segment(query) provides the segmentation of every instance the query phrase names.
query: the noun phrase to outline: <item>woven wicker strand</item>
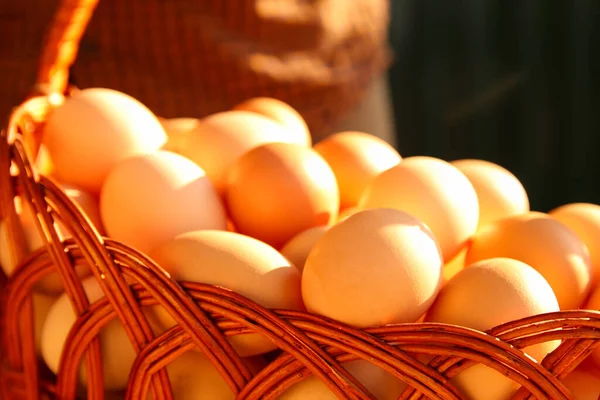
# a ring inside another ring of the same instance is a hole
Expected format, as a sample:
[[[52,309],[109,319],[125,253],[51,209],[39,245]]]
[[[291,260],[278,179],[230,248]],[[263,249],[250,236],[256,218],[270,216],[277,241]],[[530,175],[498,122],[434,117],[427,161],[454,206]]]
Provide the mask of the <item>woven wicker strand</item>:
[[[76,58],[81,38],[98,3],[98,0],[61,0],[60,4],[46,37],[46,41],[40,60],[36,89],[41,93],[63,93],[67,90],[69,70]]]
[[[101,237],[82,211],[52,180],[37,174],[31,160],[35,160],[45,118],[69,93],[67,75],[76,55],[79,42],[98,0],[63,0],[49,32],[33,96],[14,110],[0,139],[0,215],[7,223],[12,253],[21,264],[10,278],[0,273],[0,398],[13,400],[49,398],[71,400],[77,396],[79,367],[83,361],[87,371],[87,399],[99,400],[104,398],[103,374],[98,335],[103,326],[116,318],[122,323],[138,356],[130,375],[125,399],[144,399],[150,392],[154,399],[173,400],[173,394],[164,367],[186,351],[203,351],[237,397],[244,400],[275,399],[295,383],[314,374],[340,399],[373,399],[373,395],[340,365],[344,362],[363,358],[409,384],[400,399],[463,399],[450,379],[472,365],[482,363],[497,370],[522,386],[514,399],[573,399],[560,381],[600,344],[600,312],[570,311],[537,316],[505,324],[486,333],[444,324],[403,324],[360,330],[309,313],[286,310],[267,310],[248,299],[227,289],[191,282],[174,282],[162,268],[144,255],[116,241]],[[34,344],[32,291],[37,281],[52,273],[58,273],[78,317],[67,339],[57,377],[47,376],[39,367]],[[227,337],[255,332],[271,340],[283,352],[262,371],[253,376],[230,344]],[[29,256],[14,199],[18,196],[33,213],[44,247]],[[79,261],[88,264],[106,296],[90,305],[74,267]],[[175,326],[155,337],[142,308],[157,305],[163,307],[176,322]],[[518,349],[538,343],[561,339],[563,343],[540,364]],[[55,227],[59,222],[72,237],[61,242]],[[428,364],[421,363],[419,355],[429,358]]]
[[[27,189],[20,195],[30,204],[46,204],[48,208],[33,209],[40,221],[40,232],[49,232],[49,237],[44,238],[50,261],[62,272],[66,292],[71,293],[83,292],[79,281],[71,282],[64,278],[71,276],[76,280],[73,261],[54,231],[51,213],[72,233],[79,248],[84,249],[84,259],[88,262],[117,314],[125,326],[132,325],[132,314],[119,315],[119,310],[125,308],[138,309],[142,317],[141,322],[148,327],[149,340],[137,346],[137,352],[153,338],[148,324],[127,285],[122,297],[129,297],[124,301],[114,301],[110,295],[121,288],[106,285],[112,275],[125,284],[124,276],[118,272],[112,258],[108,254],[102,240],[76,205],[50,181],[42,176],[37,184],[32,173],[19,174],[21,186]],[[151,265],[138,266],[137,272],[145,271],[147,276],[136,276],[140,280],[144,279],[144,287],[151,291],[181,327],[185,327],[188,334],[194,339],[196,346],[206,354],[236,393],[244,386],[245,378],[235,371],[239,368],[245,368],[229,344],[214,325],[182,290],[175,282],[171,281],[163,271],[140,254],[131,249],[121,245],[122,250],[138,259],[143,258]],[[367,399],[364,389],[356,392],[357,382],[338,364],[328,358],[317,345],[311,342],[304,346],[301,340],[295,337],[296,341],[289,349],[304,348],[297,355],[312,367],[311,372],[322,378],[339,397],[344,398],[344,393],[357,393],[349,398]],[[97,341],[94,335],[90,335],[85,347],[78,346],[76,341],[68,340],[62,359],[56,389],[57,398],[74,399],[78,364],[86,346],[93,346]],[[92,374],[88,388],[88,398],[103,398],[101,362],[99,354],[93,355],[99,348],[91,347],[92,356],[86,359],[89,371],[97,371],[96,382]],[[10,329],[11,323],[7,322],[8,359],[15,368],[20,368],[23,364],[17,347],[9,344],[19,342],[23,329]],[[20,171],[32,172],[23,147],[17,139],[11,149],[16,150],[14,160]],[[22,311],[15,307],[7,307],[7,321],[20,321],[19,317],[11,312]],[[154,395],[161,397],[167,381],[156,382]],[[28,350],[29,359],[34,361],[33,339],[24,344]],[[215,337],[200,337],[207,327],[215,332]],[[136,386],[131,386],[127,398],[137,399]],[[78,315],[89,316],[89,304],[85,303]],[[26,273],[24,268],[15,274],[14,281],[19,283],[19,277]],[[72,336],[87,331],[76,327],[72,330]],[[138,325],[130,336],[134,344],[136,338],[134,334],[141,331]],[[37,382],[37,373],[31,373],[31,382]],[[287,326],[283,333],[289,337],[291,328]],[[10,289],[16,286],[8,285],[7,290],[10,299]],[[41,192],[45,192],[46,198],[41,197]],[[24,289],[30,292],[32,285]],[[215,342],[210,339],[218,340],[221,347]],[[230,354],[234,361],[228,360]],[[86,301],[85,294],[80,293]],[[225,352],[222,347],[230,351]]]

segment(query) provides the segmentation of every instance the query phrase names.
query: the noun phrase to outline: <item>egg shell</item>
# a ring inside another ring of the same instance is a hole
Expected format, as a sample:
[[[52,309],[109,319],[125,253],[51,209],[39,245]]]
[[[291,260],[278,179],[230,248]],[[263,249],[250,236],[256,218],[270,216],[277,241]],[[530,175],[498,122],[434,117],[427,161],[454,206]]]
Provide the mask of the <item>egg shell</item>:
[[[539,314],[559,311],[558,301],[551,287],[540,273],[525,263],[507,258],[494,258],[481,261],[465,268],[452,278],[442,289],[426,316],[425,321],[452,324],[485,331],[504,323]],[[509,399],[519,387],[514,381],[495,370],[484,365],[476,365],[460,373],[452,380],[456,387],[469,399],[477,400],[498,399]],[[552,341],[528,347],[524,351],[540,362],[546,355],[558,347],[561,341]]]
[[[76,205],[80,207],[80,208],[99,233],[100,235],[104,235],[105,233],[101,218],[99,204],[99,197],[76,186],[62,183],[58,183],[58,185],[69,198],[74,201]]]
[[[148,108],[132,97],[114,90],[99,88],[91,88],[76,92],[50,114],[47,122],[44,127],[43,140],[52,160],[53,176],[62,182],[76,185],[92,193],[98,193],[105,178],[114,165],[129,157],[141,154],[147,154],[160,148],[167,140],[165,132],[159,121]]]
[[[34,338],[36,351],[39,356],[41,349],[42,332],[43,326],[45,322],[49,312],[51,308],[58,298],[58,296],[49,296],[44,294],[33,292],[32,295],[33,306],[34,316]]]
[[[136,358],[136,354],[121,322],[116,318],[102,328],[98,336],[101,343],[101,356],[103,368],[105,389],[112,390],[125,388],[128,380],[130,370]],[[41,352],[44,362],[55,375],[58,371],[60,359],[67,338],[72,327],[76,321],[76,317],[67,294],[62,294],[51,307],[42,328],[41,341]],[[92,303],[105,296],[94,276],[83,279],[82,285],[88,299]],[[85,370],[85,361],[82,360],[79,375],[79,382],[86,387],[87,381]]]
[[[530,211],[528,196],[522,184],[515,175],[506,169],[494,163],[487,161],[475,159],[464,159],[451,162],[451,164],[458,168],[469,180],[473,186],[477,194],[479,206],[479,227],[496,220],[515,215],[524,214]]]
[[[346,208],[341,209],[336,220],[336,222],[340,222],[350,216],[362,210],[356,207],[348,207]]]
[[[22,204],[21,198],[17,197],[15,201],[15,208],[20,218],[26,245],[29,254],[43,247],[44,243],[36,225],[36,222],[29,206]],[[103,229],[100,219],[97,200],[94,196],[71,185],[58,184],[65,192],[82,210],[102,235]],[[17,262],[11,250],[12,243],[9,237],[8,226],[5,220],[0,220],[0,265],[7,276],[11,276],[18,266]],[[35,291],[51,296],[57,296],[63,292],[64,288],[59,273],[55,271],[44,277],[35,284]],[[70,231],[60,222],[56,221],[54,225],[59,239],[64,240],[71,237]],[[74,267],[79,278],[88,276],[92,273],[86,263],[79,263]]]
[[[37,173],[44,176],[52,176],[54,168],[51,156],[46,146],[42,144],[39,149],[37,158],[35,164]]]
[[[161,149],[178,153],[186,150],[185,149],[186,143],[188,140],[187,136],[193,134],[196,130],[200,129],[201,121],[196,118],[174,118],[170,119],[161,119],[161,123],[167,135],[167,140]]]
[[[207,230],[186,233],[178,236],[151,251],[149,255],[170,274],[173,280],[197,282],[225,287],[245,296],[266,308],[281,309],[304,309],[300,291],[300,273],[277,250],[262,242],[244,235],[225,231],[212,231]],[[257,334],[245,334],[228,338],[241,356],[249,356],[267,352],[277,348],[271,341]],[[161,321],[162,328],[166,330],[176,322],[161,308],[156,311],[157,320]]]
[[[468,250],[468,246],[465,246],[460,252],[460,253],[451,260],[445,263],[443,270],[443,278],[444,284],[447,282],[458,273],[465,268],[465,264],[466,254]]]
[[[380,208],[394,208],[409,213],[424,222],[432,231],[436,237],[446,262],[455,257],[475,233],[478,225],[479,211],[477,195],[470,181],[456,167],[442,160],[430,157],[416,156],[406,158],[399,164],[383,172],[373,179],[365,191],[359,205],[361,209]]]
[[[349,372],[372,394],[379,400],[396,400],[407,386],[404,382],[382,369],[364,360],[355,360],[341,364]],[[279,400],[301,400],[308,399],[331,400],[337,400],[337,396],[317,377],[311,376],[293,385],[277,398]]]
[[[328,226],[316,226],[303,231],[295,236],[281,248],[281,254],[287,258],[293,265],[301,271],[303,270],[305,262],[310,252],[314,246],[323,235],[328,230]]]
[[[314,149],[325,159],[332,169],[336,177],[340,193],[340,206],[344,208],[357,206],[367,185],[380,173],[400,163],[401,157],[394,147],[382,139],[364,132],[347,131],[334,134],[314,145]]]
[[[177,358],[166,367],[175,400],[197,400],[201,399],[220,400],[234,400],[235,396],[232,390],[211,362],[202,353],[194,351],[188,351]]]
[[[580,366],[577,368],[562,379],[562,383],[570,390],[574,399],[581,400],[596,400],[600,399],[600,370]]]
[[[249,99],[235,106],[233,110],[254,112],[272,119],[286,127],[294,143],[310,147],[312,144],[312,138],[308,126],[298,111],[288,104],[278,99],[265,97],[258,97]]]
[[[487,225],[476,234],[467,253],[465,263],[469,265],[482,260],[499,257],[506,257],[516,259],[526,263],[541,273],[553,289],[562,310],[575,309],[579,308],[588,296],[592,287],[592,272],[588,250],[584,243],[579,239],[575,233],[556,220],[546,214],[538,212],[530,212],[526,214],[506,218]]]
[[[236,228],[231,220],[232,219],[227,218],[226,224],[227,226],[227,231],[233,232],[237,232]]]
[[[180,154],[192,160],[204,170],[213,183],[219,195],[224,196],[227,181],[227,174],[232,164],[242,155],[253,148],[267,143],[278,142],[294,142],[284,127],[275,121],[262,115],[247,111],[226,111],[210,115],[202,119],[197,128],[190,132],[179,137],[176,150]]]
[[[586,245],[590,254],[593,276],[593,281],[596,285],[600,280],[600,245],[599,241],[600,235],[600,206],[595,204],[585,203],[573,203],[561,206],[549,212],[549,215],[563,224],[573,231]]]
[[[168,151],[158,151],[154,153],[130,158],[115,167],[107,177],[102,189],[100,200],[101,214],[105,229],[110,237],[145,252],[173,238],[179,234],[201,229],[226,229],[226,215],[222,204],[212,184],[202,169],[185,157]]]
[[[312,249],[305,264],[302,276],[302,294],[306,307],[310,311],[360,328],[394,323],[413,322],[423,315],[432,303],[440,288],[443,262],[439,246],[429,228],[413,216],[397,210],[381,208],[359,212],[330,228]]]
[[[335,220],[339,207],[339,194],[334,174],[320,155],[313,150],[296,144],[280,143],[271,143],[253,149],[240,157],[230,170],[226,199],[231,219],[239,232],[254,237],[267,243],[276,248],[280,248],[295,235],[314,226],[327,225]]]
[[[201,399],[222,400],[234,399],[235,397],[232,391],[223,378],[210,361],[202,353],[191,351],[180,355],[166,366],[167,375],[168,375],[173,395],[175,400],[184,400],[188,399],[193,400]],[[265,365],[265,361],[259,356],[241,359],[249,367],[250,371],[254,374],[258,373]],[[125,400],[126,396],[126,390],[105,392],[105,400]],[[146,399],[152,400],[150,390]]]

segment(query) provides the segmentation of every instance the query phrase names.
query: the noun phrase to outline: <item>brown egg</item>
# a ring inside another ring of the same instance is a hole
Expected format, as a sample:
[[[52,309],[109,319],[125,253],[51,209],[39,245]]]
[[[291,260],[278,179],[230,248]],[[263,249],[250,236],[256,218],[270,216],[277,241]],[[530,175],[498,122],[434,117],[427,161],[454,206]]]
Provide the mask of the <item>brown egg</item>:
[[[36,165],[36,169],[39,174],[45,176],[52,176],[54,167],[50,154],[48,151],[46,146],[42,144],[40,147],[35,165]]]
[[[385,171],[373,179],[365,191],[359,207],[364,209],[384,207],[394,208],[409,213],[424,222],[433,231],[442,250],[445,262],[455,257],[475,233],[478,224],[479,212],[477,195],[471,183],[456,167],[440,159],[419,156],[406,158],[399,164]]]
[[[320,239],[329,228],[328,226],[316,226],[301,232],[295,236],[282,247],[281,254],[287,258],[293,265],[301,271],[303,270],[305,262],[310,252],[319,239]]]
[[[570,390],[574,399],[581,400],[596,400],[600,399],[600,370],[591,368],[587,368],[584,366],[579,366],[564,378],[562,379],[562,383]]]
[[[374,365],[368,361],[360,359],[341,364],[350,373],[372,394],[379,400],[396,400],[407,386],[404,382],[398,379],[386,371]],[[314,376],[311,376],[293,385],[277,398],[279,400],[306,400],[310,399],[327,400],[336,400],[337,398],[320,379]]]
[[[58,185],[70,199],[71,199],[79,206],[86,216],[101,235],[104,235],[104,228],[101,219],[99,207],[99,198],[75,186],[59,183]]]
[[[576,309],[582,305],[591,290],[592,276],[589,253],[584,243],[569,229],[548,215],[538,212],[529,213],[500,220],[485,226],[476,234],[466,256],[466,266],[488,258],[505,257],[516,259],[528,264],[542,274],[554,291],[562,310]]]
[[[300,288],[300,273],[287,259],[269,245],[244,235],[225,231],[203,230],[180,235],[149,252],[150,257],[165,269],[174,280],[196,282],[225,287],[254,301],[264,307],[276,309],[303,309]],[[248,356],[265,353],[277,348],[271,341],[257,334],[245,334],[232,337],[229,340],[241,356]],[[173,326],[176,322],[162,308],[155,312],[156,319],[160,322],[163,330]]]
[[[230,218],[227,218],[226,225],[227,229],[226,230],[230,232],[237,232],[236,228],[233,224],[233,223]]]
[[[34,340],[37,354],[40,355],[41,348],[42,330],[48,314],[52,306],[58,298],[58,296],[49,296],[44,294],[33,292],[32,297],[34,317]]]
[[[115,318],[102,328],[98,336],[101,343],[101,356],[104,375],[104,381],[105,389],[121,389],[126,386],[131,368],[136,358],[136,353],[124,328],[119,319]],[[42,329],[41,340],[41,354],[47,366],[53,373],[57,373],[62,353],[69,334],[77,319],[74,312],[68,294],[62,294],[51,306]],[[82,285],[88,299],[92,303],[105,296],[95,277],[91,276],[83,280]],[[86,367],[83,362],[79,371],[78,378],[80,383],[87,386]]]
[[[590,254],[593,271],[593,279],[594,283],[599,282],[600,278],[600,206],[588,203],[574,203],[561,206],[549,212],[549,215],[565,225],[578,235],[578,236],[586,245]]]
[[[422,316],[433,302],[440,288],[443,262],[438,244],[429,228],[416,218],[402,211],[382,208],[359,212],[334,225],[324,234],[311,251],[306,261],[302,276],[302,295],[306,306],[309,311],[358,327],[363,327],[415,321]]]
[[[478,262],[464,269],[451,279],[442,289],[427,314],[425,321],[447,323],[484,331],[507,322],[539,314],[559,311],[558,303],[553,290],[541,274],[523,262],[507,258],[494,258]],[[476,365],[462,372],[452,380],[455,385],[468,399],[509,399],[518,388],[517,384],[501,373],[484,365]],[[524,351],[539,361],[560,345],[559,340],[528,347]]]
[[[265,97],[260,97],[247,100],[234,107],[234,110],[248,111],[260,114],[270,118],[285,126],[294,139],[294,143],[296,143],[310,147],[312,144],[312,139],[310,132],[306,123],[300,114],[292,107],[286,103],[277,99]]]
[[[173,393],[174,400],[196,400],[200,399],[221,400],[234,400],[235,396],[232,390],[212,363],[205,355],[199,352],[189,351],[180,355],[168,364],[167,363],[166,369]],[[266,365],[265,361],[260,356],[248,358],[242,358],[242,360],[249,368],[252,373],[256,374]],[[105,392],[104,400],[125,400],[126,396],[126,390]],[[152,400],[151,391],[149,388],[147,400]]]
[[[335,134],[315,144],[314,148],[328,163],[336,176],[340,192],[340,206],[343,208],[356,206],[360,199],[367,185],[380,173],[396,165],[401,161],[401,157],[395,149],[385,141],[373,135],[361,132],[348,131]]]
[[[529,203],[528,196],[521,182],[510,172],[504,168],[498,165],[487,161],[474,159],[464,159],[451,162],[470,180],[478,196],[479,208],[479,227],[502,218],[527,213],[529,210]]]
[[[205,117],[193,131],[180,135],[174,145],[176,152],[190,159],[202,168],[213,183],[219,195],[224,195],[227,173],[232,164],[243,154],[256,147],[267,143],[278,142],[294,142],[294,138],[286,131],[285,127],[269,118],[249,111],[227,111],[218,113]]]
[[[104,232],[100,218],[97,199],[88,193],[71,185],[59,184],[67,196],[78,205],[98,230],[100,234]],[[36,220],[28,205],[24,209],[21,200],[18,196],[15,200],[16,210],[20,217],[21,226],[23,230],[26,245],[29,254],[43,247],[44,242],[37,228]],[[5,220],[0,220],[0,266],[7,276],[11,276],[18,266],[11,249],[12,244],[9,237],[8,226]],[[49,296],[58,296],[64,291],[64,285],[57,270],[45,276],[36,283],[35,290]],[[70,231],[60,222],[55,222],[55,227],[59,240],[65,240],[71,237]],[[78,277],[85,277],[92,274],[87,264],[81,263],[75,267]]]
[[[46,147],[53,163],[53,176],[62,182],[75,185],[93,194],[99,193],[103,181],[111,169],[118,163],[132,156],[151,153],[163,146],[167,139],[165,132],[157,118],[149,109],[132,97],[114,90],[99,88],[90,88],[79,91],[67,98],[63,105],[53,110],[44,128],[43,143]]]
[[[356,207],[349,207],[347,208],[342,209],[338,215],[336,222],[339,222],[356,213],[362,210]]]
[[[213,186],[203,170],[187,158],[175,153],[166,151],[158,151],[152,154],[129,158],[113,168],[103,184],[100,202],[101,214],[105,229],[110,237],[145,252],[173,238],[179,234],[200,229],[226,229],[226,217],[224,207]]]
[[[198,400],[202,399],[219,400],[234,400],[235,396],[232,390],[208,358],[203,353],[192,351],[188,351],[177,358],[167,366],[166,370],[170,380],[175,400]]]
[[[174,118],[170,119],[161,119],[161,123],[167,135],[167,140],[162,149],[179,153],[179,152],[184,151],[188,140],[187,136],[200,129],[200,120],[195,118]]]
[[[339,196],[335,177],[329,166],[318,153],[311,149],[297,144],[279,143],[272,143],[255,148],[239,158],[230,171],[226,197],[228,209],[233,223],[239,232],[256,238],[269,244],[276,248],[280,248],[295,235],[313,226],[327,225],[335,220],[339,207]]]
[[[465,268],[465,262],[466,254],[469,246],[465,246],[460,252],[459,254],[449,261],[445,263],[443,270],[443,278],[444,284],[446,283],[463,269]]]

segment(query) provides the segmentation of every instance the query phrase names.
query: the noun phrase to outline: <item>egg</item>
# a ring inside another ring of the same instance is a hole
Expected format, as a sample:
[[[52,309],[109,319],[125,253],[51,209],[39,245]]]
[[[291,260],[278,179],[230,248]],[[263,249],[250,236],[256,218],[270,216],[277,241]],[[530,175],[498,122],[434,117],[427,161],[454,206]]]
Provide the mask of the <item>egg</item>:
[[[289,261],[301,271],[303,270],[305,262],[310,252],[319,239],[321,238],[328,229],[328,226],[316,226],[303,231],[295,236],[284,245],[281,249],[281,254],[286,257]]]
[[[66,184],[59,183],[58,185],[69,198],[74,201],[77,206],[79,206],[91,223],[101,235],[105,233],[100,214],[99,203],[99,199],[95,196],[75,186]]]
[[[174,400],[197,400],[201,399],[220,400],[234,400],[235,396],[232,390],[208,358],[199,352],[189,351],[178,357],[166,367],[167,372],[171,385]]]
[[[456,167],[442,160],[430,157],[416,156],[403,159],[401,163],[383,172],[373,179],[366,189],[359,205],[363,209],[386,207],[398,209],[413,215],[425,223],[431,229],[440,245],[445,262],[454,258],[473,236],[478,226],[479,210],[477,195],[470,181]]]
[[[176,280],[197,282],[225,287],[251,299],[264,307],[276,309],[303,309],[300,287],[300,273],[287,259],[269,245],[244,235],[225,231],[212,231],[207,230],[186,233],[178,236],[151,251],[149,255],[170,274],[171,278]],[[241,356],[249,356],[267,352],[277,348],[271,341],[257,334],[243,334],[228,339]],[[156,311],[156,317],[165,330],[176,323],[166,312],[161,309]]]
[[[201,120],[197,128],[179,137],[177,141],[176,152],[190,159],[202,168],[213,183],[219,195],[223,196],[225,191],[228,170],[235,161],[243,154],[256,147],[267,143],[278,142],[294,142],[293,137],[287,132],[285,127],[271,119],[253,112],[245,111],[226,111],[207,116]]]
[[[194,118],[160,118],[159,120],[169,138],[171,135],[184,134],[190,132],[197,128],[201,124],[200,119]]]
[[[442,289],[426,316],[425,321],[453,324],[483,331],[511,321],[539,314],[559,311],[558,301],[551,287],[541,274],[523,262],[508,258],[491,258],[468,266],[452,278]],[[453,379],[453,384],[470,400],[509,399],[519,387],[514,381],[495,370],[484,365],[476,365],[462,372]],[[552,341],[528,347],[524,351],[539,361],[559,345],[560,341]]]
[[[465,268],[465,264],[466,254],[469,246],[467,246],[461,250],[459,254],[449,261],[445,263],[443,270],[443,279],[444,283],[447,282],[464,268]]]
[[[600,278],[600,244],[597,242],[600,237],[600,206],[595,204],[585,203],[574,203],[561,206],[549,212],[549,215],[563,224],[576,233],[579,238],[584,242],[588,249],[591,259],[593,281],[596,285]]]
[[[270,118],[285,126],[293,138],[293,142],[301,145],[305,145],[309,147],[312,145],[312,138],[308,126],[300,114],[293,107],[282,101],[274,98],[262,97],[258,97],[249,99],[235,106],[232,110],[248,111],[256,113]]]
[[[378,400],[396,400],[407,386],[404,382],[398,379],[386,371],[374,365],[367,361],[361,359],[343,363],[342,366],[349,372]],[[303,400],[307,399],[330,400],[336,400],[337,398],[325,384],[318,378],[313,375],[293,385],[277,398],[279,400]]]
[[[336,222],[339,222],[356,213],[360,211],[361,210],[356,207],[348,207],[341,210],[338,215]]]
[[[34,323],[33,327],[34,333],[34,340],[36,351],[39,356],[41,350],[42,330],[50,309],[58,298],[58,296],[49,296],[44,294],[32,292],[33,312],[34,315],[33,319]]]
[[[578,368],[577,368],[562,379],[562,383],[570,390],[574,399],[581,400],[596,400],[600,399],[600,370],[579,366]]]
[[[226,230],[232,232],[237,232],[237,231],[231,220],[232,219],[227,218],[226,224],[227,228]]]
[[[37,158],[35,164],[36,171],[41,175],[46,176],[52,176],[54,168],[51,156],[50,155],[46,146],[42,144],[39,148]]]
[[[200,129],[201,120],[194,118],[174,118],[170,119],[161,119],[161,123],[167,135],[167,140],[161,149],[178,153],[184,151],[185,151],[186,142],[189,140],[186,136],[193,134],[196,130]]]
[[[515,215],[524,214],[530,211],[528,196],[523,186],[516,176],[504,168],[491,162],[477,159],[465,159],[454,161],[451,163],[461,171],[469,180],[473,186],[477,194],[479,206],[479,227],[496,220]]]
[[[166,371],[169,379],[174,400],[199,399],[222,400],[235,398],[233,392],[223,378],[210,361],[202,353],[191,351],[180,355],[172,361],[166,367]],[[265,365],[264,359],[257,357],[242,358],[242,362],[246,364],[252,373],[257,374]],[[104,400],[126,400],[126,391],[122,390],[118,391],[106,392]],[[149,387],[147,399],[152,400],[151,391]]]
[[[222,204],[212,184],[202,169],[185,157],[168,151],[158,151],[151,154],[132,157],[122,162],[112,169],[103,186],[100,199],[100,210],[105,229],[110,237],[145,252],[169,240],[182,233],[202,229],[226,229],[226,215]]]
[[[129,157],[152,152],[160,148],[167,140],[165,132],[157,118],[142,103],[125,94],[111,89],[91,88],[76,92],[50,114],[44,127],[43,142],[52,160],[53,176],[61,182],[78,186],[85,190],[95,194],[99,192],[105,178],[114,165]]]
[[[339,194],[334,174],[320,155],[313,150],[296,144],[280,143],[271,143],[252,149],[237,160],[230,170],[226,196],[227,206],[233,223],[239,232],[254,237],[267,243],[276,248],[280,248],[295,235],[313,226],[328,225],[336,219],[339,206]]]
[[[18,196],[15,200],[15,208],[20,218],[28,253],[31,253],[43,247],[44,243],[36,225],[36,221],[28,205],[24,206]],[[102,235],[103,229],[100,219],[97,200],[94,196],[71,185],[59,184],[59,186],[71,200],[75,202],[82,210]],[[11,276],[18,266],[18,261],[14,258],[6,220],[0,220],[0,265],[7,276]],[[43,294],[54,296],[60,295],[65,288],[57,271],[46,276],[36,283],[35,290]],[[55,228],[60,240],[64,240],[71,237],[70,233],[61,222],[55,222]],[[79,264],[74,267],[79,277],[89,276],[91,272],[86,264]]]
[[[584,243],[570,230],[562,224],[546,214],[538,212],[530,212],[526,214],[506,218],[487,225],[476,234],[467,253],[465,263],[469,265],[482,260],[499,257],[506,257],[519,260],[529,265],[541,273],[553,289],[562,310],[575,309],[579,308],[588,296],[592,286],[592,272],[589,253]]]
[[[340,192],[340,204],[341,208],[353,207],[357,205],[365,189],[372,179],[384,171],[400,163],[401,157],[393,147],[382,139],[364,132],[346,131],[332,135],[315,144],[314,148],[327,162],[331,167],[336,177]]]
[[[105,388],[110,390],[121,389],[126,386],[131,368],[136,358],[136,354],[123,326],[118,319],[114,319],[101,329],[98,337],[101,343],[101,356]],[[68,336],[72,327],[77,320],[67,293],[60,295],[51,307],[42,328],[41,339],[41,354],[46,364],[55,375],[58,371],[61,355]],[[104,297],[103,291],[93,276],[83,280],[82,285],[88,299],[92,303]],[[79,382],[87,386],[87,380],[85,370],[85,361],[82,361],[79,373]]]
[[[381,208],[359,212],[331,227],[314,246],[306,261],[302,276],[302,296],[308,311],[328,317],[359,328],[396,323],[413,322],[423,315],[432,303],[440,288],[443,259],[437,242],[430,229],[418,219],[402,211]]]

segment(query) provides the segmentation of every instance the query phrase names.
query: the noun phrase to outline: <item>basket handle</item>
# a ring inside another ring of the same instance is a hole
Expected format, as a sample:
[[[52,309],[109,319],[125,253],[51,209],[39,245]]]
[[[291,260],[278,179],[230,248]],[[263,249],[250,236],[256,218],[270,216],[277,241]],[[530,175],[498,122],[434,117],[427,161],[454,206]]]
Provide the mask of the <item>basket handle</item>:
[[[61,0],[52,20],[49,30],[46,35],[39,66],[36,85],[36,91],[46,94],[55,93],[65,93],[67,89],[69,71],[77,55],[80,41],[97,4],[99,0]]]

